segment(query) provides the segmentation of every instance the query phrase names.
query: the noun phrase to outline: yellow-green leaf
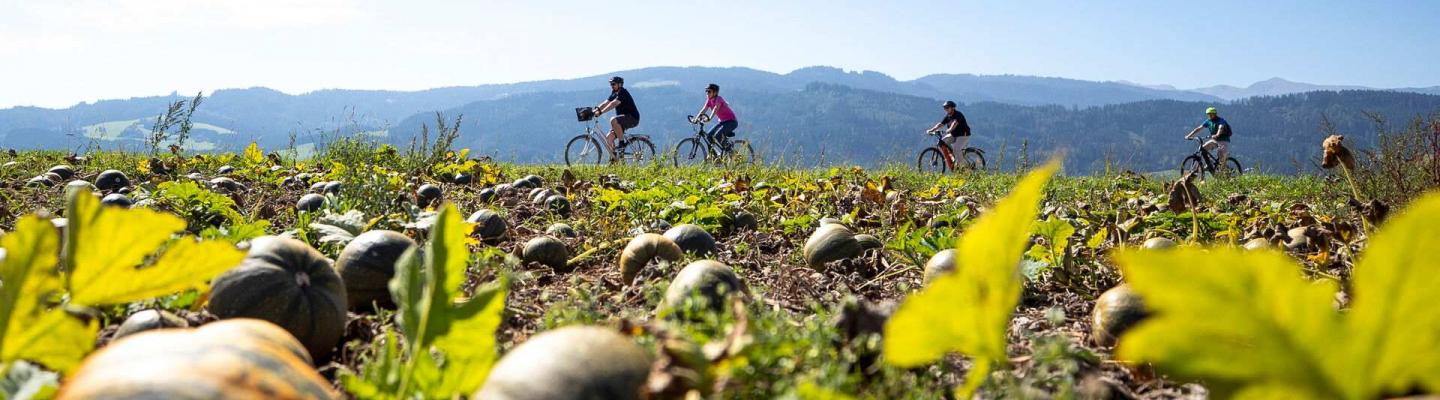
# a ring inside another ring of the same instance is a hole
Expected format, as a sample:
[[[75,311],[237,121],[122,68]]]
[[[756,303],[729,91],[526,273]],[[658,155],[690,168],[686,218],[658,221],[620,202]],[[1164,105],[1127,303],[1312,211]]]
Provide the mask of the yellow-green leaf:
[[[177,217],[145,209],[122,209],[102,206],[96,198],[84,192],[72,197],[69,208],[68,251],[72,254],[68,282],[72,304],[89,306],[126,303],[176,292],[198,286],[238,263],[243,257],[243,253],[224,243],[197,243],[188,239],[179,239],[151,266],[141,267],[146,257],[156,252],[177,232],[185,229],[185,222]]]
[[[1390,393],[1399,393],[1410,390],[1415,383],[1426,382],[1432,393],[1440,390],[1440,327],[1440,260],[1435,255],[1440,246],[1440,193],[1432,193],[1416,201],[1401,214],[1391,218],[1372,238],[1353,271],[1353,302],[1348,318],[1350,337],[1344,339],[1355,344],[1352,352],[1357,368],[1354,374]]]
[[[265,161],[263,152],[259,147],[257,142],[253,142],[248,145],[244,151],[244,158],[248,165],[257,165]]]
[[[198,242],[189,237],[179,239],[169,246],[153,265],[137,269],[120,268],[99,272],[99,284],[93,285],[76,295],[73,301],[78,304],[118,304],[154,298],[194,288],[203,288],[206,282],[239,264],[245,254],[226,242],[220,241]]]
[[[459,393],[473,393],[483,384],[491,368],[498,358],[495,333],[502,321],[506,291],[501,284],[483,289],[468,301],[456,306],[454,315],[448,316],[452,319],[450,334],[436,338],[433,346],[442,352],[444,361],[439,393],[446,397]]]
[[[1341,393],[1328,366],[1342,356],[1329,336],[1341,330],[1339,315],[1331,305],[1337,285],[1330,281],[1306,282],[1299,267],[1281,253],[1267,251],[1247,252],[1232,248],[1201,249],[1180,248],[1163,251],[1128,251],[1116,255],[1130,286],[1141,296],[1155,315],[1124,335],[1119,346],[1120,359],[1155,363],[1166,371],[1183,377],[1202,378],[1219,385],[1246,383],[1319,388],[1313,391],[1332,397]]]
[[[87,325],[48,304],[61,295],[63,284],[55,270],[58,259],[59,240],[52,223],[33,216],[27,216],[17,222],[16,231],[4,236],[0,241],[6,253],[0,264],[0,305],[0,365],[17,360],[30,360],[62,372],[70,372],[93,346],[97,327],[93,324]]]
[[[906,299],[885,327],[884,354],[888,362],[900,366],[916,366],[935,361],[948,352],[958,351],[974,357],[1003,363],[1007,359],[1005,334],[1010,318],[1019,299],[1022,283],[1018,266],[1032,228],[1044,185],[1059,167],[1053,162],[1021,179],[1008,197],[998,202],[991,212],[983,216],[961,237],[958,252],[966,256],[959,260],[956,273],[943,276],[918,293]]]
[[[1302,276],[1300,267],[1283,255],[1270,252],[1243,252],[1233,249],[1180,249],[1157,253],[1127,252],[1117,258],[1132,286],[1156,315],[1122,337],[1119,349],[1121,358],[1154,363],[1170,374],[1206,380],[1207,387],[1236,390],[1235,397],[1254,398],[1286,397],[1364,399],[1407,393],[1419,388],[1440,391],[1440,362],[1433,356],[1440,351],[1440,296],[1434,288],[1440,287],[1440,262],[1432,255],[1440,242],[1440,195],[1432,194],[1419,199],[1374,235],[1353,272],[1352,306],[1344,316],[1332,306],[1336,285],[1328,281],[1311,282]]]

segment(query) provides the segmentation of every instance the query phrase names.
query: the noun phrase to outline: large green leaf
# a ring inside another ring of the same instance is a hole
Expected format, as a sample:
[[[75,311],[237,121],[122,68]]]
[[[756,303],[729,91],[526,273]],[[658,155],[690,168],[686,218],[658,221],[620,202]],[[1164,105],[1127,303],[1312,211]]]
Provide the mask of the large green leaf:
[[[1128,251],[1117,256],[1129,284],[1155,312],[1154,316],[1125,335],[1119,347],[1119,357],[1130,360],[1153,362],[1170,373],[1193,378],[1205,377],[1218,384],[1255,381],[1306,387],[1329,382],[1328,359],[1343,356],[1327,343],[1328,335],[1341,329],[1339,315],[1331,304],[1337,287],[1329,281],[1312,283],[1303,279],[1300,268],[1282,254],[1271,252],[1247,252],[1233,248],[1206,249],[1180,248],[1166,251]],[[1327,387],[1315,392],[1333,395],[1340,394],[1337,387]]]
[[[503,284],[483,288],[471,298],[461,299],[470,253],[465,243],[468,228],[453,205],[447,203],[437,216],[423,251],[412,249],[402,256],[390,285],[391,291],[397,301],[399,324],[407,339],[408,362],[399,390],[402,398],[408,393],[420,393],[429,398],[448,398],[472,393],[483,383],[497,356],[494,333],[501,322],[505,293]],[[439,362],[431,353],[440,353]]]
[[[122,209],[102,206],[94,196],[82,192],[72,197],[68,210],[69,224],[67,230],[71,260],[68,281],[72,304],[89,306],[126,303],[169,294],[201,286],[215,276],[237,265],[245,254],[225,242],[196,242],[189,238],[175,239],[153,265],[143,266],[145,260],[186,226],[185,222],[173,216],[145,209]]]
[[[1118,353],[1123,359],[1155,363],[1164,371],[1184,377],[1200,379],[1221,390],[1235,389],[1236,397],[1255,398],[1299,397],[1365,399],[1405,393],[1420,387],[1433,391],[1440,390],[1440,327],[1439,261],[1433,255],[1440,242],[1440,195],[1431,194],[1419,200],[1373,236],[1353,274],[1353,306],[1344,316],[1333,308],[1336,285],[1328,281],[1311,282],[1302,277],[1300,267],[1280,253],[1244,252],[1233,249],[1180,249],[1163,252],[1126,252],[1117,257],[1130,283],[1156,315],[1123,336]]]
[[[1372,383],[1389,393],[1403,393],[1416,383],[1425,382],[1432,393],[1440,391],[1440,258],[1435,257],[1440,247],[1440,193],[1432,193],[1416,201],[1401,214],[1393,218],[1374,235],[1353,273],[1353,302],[1348,318],[1350,336],[1344,340],[1352,345],[1353,363],[1365,367],[1355,369],[1353,378]],[[1352,392],[1353,396],[1365,392]]]
[[[981,381],[991,362],[1003,362],[1007,359],[1005,333],[1023,287],[1018,266],[1034,222],[1037,207],[1045,184],[1058,168],[1058,163],[1051,163],[1021,179],[1008,197],[998,202],[991,212],[983,216],[961,236],[958,252],[964,256],[958,262],[956,273],[944,275],[926,288],[906,299],[885,327],[884,355],[887,361],[898,366],[911,367],[933,362],[949,352],[958,351],[976,358],[978,362],[967,383],[971,390]]]
[[[93,346],[95,334],[98,328],[94,323],[87,324],[70,316],[52,303],[59,299],[64,284],[55,271],[59,249],[59,239],[52,224],[37,217],[27,216],[17,222],[16,231],[4,236],[0,241],[7,254],[0,263],[0,305],[0,365],[19,360],[30,360],[62,372],[70,372]]]

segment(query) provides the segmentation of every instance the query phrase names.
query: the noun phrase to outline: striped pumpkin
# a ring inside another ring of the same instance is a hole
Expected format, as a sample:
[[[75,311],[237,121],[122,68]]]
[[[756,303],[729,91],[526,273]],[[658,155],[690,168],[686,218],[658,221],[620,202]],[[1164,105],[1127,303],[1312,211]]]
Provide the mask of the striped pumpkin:
[[[208,309],[219,318],[256,318],[271,322],[283,328],[304,344],[313,360],[324,363],[344,334],[347,317],[347,295],[341,278],[331,266],[331,261],[314,249],[297,240],[272,236],[253,239],[248,254],[241,264],[218,277],[212,283]]]

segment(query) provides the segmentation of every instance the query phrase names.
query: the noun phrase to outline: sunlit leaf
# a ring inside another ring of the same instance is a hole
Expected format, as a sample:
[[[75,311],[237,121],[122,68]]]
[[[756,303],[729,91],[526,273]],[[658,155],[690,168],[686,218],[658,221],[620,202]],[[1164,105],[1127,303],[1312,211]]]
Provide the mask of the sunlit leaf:
[[[983,216],[961,237],[958,252],[965,255],[958,261],[957,272],[943,276],[918,293],[906,299],[885,328],[884,354],[888,362],[901,367],[919,366],[937,360],[949,352],[958,351],[978,359],[1001,362],[1007,359],[1005,333],[1021,291],[1021,280],[1018,266],[1034,222],[1043,187],[1058,168],[1058,163],[1052,163],[1026,176],[1014,189],[1009,196],[997,203],[991,212]]]
[[[209,242],[199,243],[189,239],[177,239],[153,265],[141,267],[146,257],[162,247],[176,231],[184,230],[185,222],[175,217],[146,209],[123,209],[101,206],[97,198],[81,192],[72,199],[69,209],[70,224],[67,230],[71,245],[67,250],[73,254],[68,281],[72,304],[81,305],[121,304],[172,293],[200,286],[215,276],[239,263],[245,254],[223,242]]]
[[[259,165],[265,161],[264,155],[257,142],[251,142],[245,149],[243,155],[245,161],[247,165]]]
[[[1353,272],[1353,305],[1344,316],[1332,306],[1337,285],[1325,279],[1314,283],[1302,277],[1301,268],[1286,256],[1271,252],[1244,252],[1232,248],[1174,250],[1163,252],[1124,252],[1118,258],[1129,282],[1156,315],[1122,337],[1118,353],[1124,359],[1154,363],[1170,374],[1207,381],[1207,386],[1235,389],[1238,398],[1327,398],[1366,399],[1406,393],[1422,387],[1431,391],[1440,390],[1440,363],[1433,355],[1440,351],[1440,293],[1434,249],[1440,246],[1440,195],[1430,195],[1419,200],[1375,234]]]
[[[15,231],[0,239],[7,254],[0,263],[0,316],[0,365],[19,360],[30,360],[62,372],[70,372],[94,345],[96,325],[83,323],[47,303],[62,291],[63,282],[55,272],[59,250],[59,239],[51,223],[34,216],[27,216],[17,222]]]

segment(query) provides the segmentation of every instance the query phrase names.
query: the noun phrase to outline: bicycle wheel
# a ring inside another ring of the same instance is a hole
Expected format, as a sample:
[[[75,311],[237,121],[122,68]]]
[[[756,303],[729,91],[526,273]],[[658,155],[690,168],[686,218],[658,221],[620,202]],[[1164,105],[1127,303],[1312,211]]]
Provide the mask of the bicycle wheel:
[[[980,152],[973,148],[966,148],[962,153],[962,159],[964,160],[965,166],[971,170],[984,170],[986,166],[984,156]]]
[[[600,143],[588,135],[580,135],[573,138],[567,143],[565,151],[565,161],[567,166],[579,165],[589,163],[599,164],[603,162],[605,150]]]
[[[741,165],[754,164],[758,163],[758,157],[754,151],[748,140],[734,140],[731,145],[731,150],[728,155],[728,162],[735,165]]]
[[[1180,165],[1180,174],[1183,175],[1190,172],[1200,173],[1203,168],[1203,163],[1201,159],[1198,155],[1192,155],[1185,158]]]
[[[1239,161],[1232,157],[1227,157],[1227,162],[1221,164],[1221,173],[1228,176],[1234,176],[1243,174],[1243,169]]]
[[[679,167],[702,164],[705,160],[707,152],[702,142],[694,138],[687,138],[680,141],[675,147],[674,160],[674,166]]]
[[[655,146],[647,138],[639,137],[634,137],[629,139],[626,145],[618,151],[623,152],[622,163],[640,165],[644,164],[655,159]]]
[[[947,166],[945,158],[939,149],[932,147],[921,151],[917,160],[917,169],[923,173],[941,173],[946,172]]]

